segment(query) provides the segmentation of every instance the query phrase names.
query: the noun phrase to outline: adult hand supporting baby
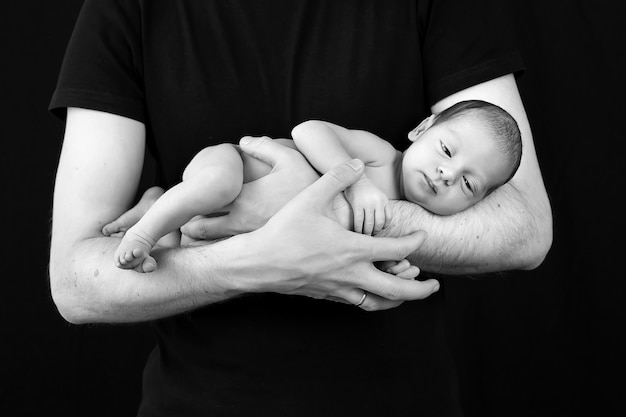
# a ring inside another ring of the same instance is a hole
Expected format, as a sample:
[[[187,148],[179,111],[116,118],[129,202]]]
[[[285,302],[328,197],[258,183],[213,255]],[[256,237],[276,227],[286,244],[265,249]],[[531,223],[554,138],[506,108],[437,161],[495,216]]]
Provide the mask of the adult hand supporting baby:
[[[403,259],[420,247],[427,235],[420,231],[400,238],[379,238],[351,232],[338,223],[333,206],[334,197],[357,180],[363,172],[363,163],[355,159],[332,169],[288,203],[260,229],[245,235],[235,236],[233,240],[246,239],[246,247],[254,249],[239,257],[234,275],[244,292],[272,292],[339,301],[356,305],[366,310],[381,310],[395,307],[406,301],[426,298],[439,288],[438,282],[432,279],[424,281],[408,280],[378,270],[373,263],[378,261]],[[263,263],[268,268],[258,268]]]
[[[188,223],[181,229],[183,234],[195,240],[203,240],[216,239],[253,231],[264,225],[267,221],[273,215],[297,194],[320,177],[302,155],[296,150],[283,145],[267,137],[253,137],[247,136],[241,140],[240,145],[241,150],[251,156],[262,161],[271,167],[271,173],[257,180],[244,184],[241,192],[235,201],[226,208],[227,214],[217,217],[199,217]]]

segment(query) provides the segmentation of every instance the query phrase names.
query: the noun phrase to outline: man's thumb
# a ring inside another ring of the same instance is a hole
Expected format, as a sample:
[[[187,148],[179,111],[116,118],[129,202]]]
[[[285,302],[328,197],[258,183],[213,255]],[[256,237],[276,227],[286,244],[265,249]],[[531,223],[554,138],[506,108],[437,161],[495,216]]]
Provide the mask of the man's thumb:
[[[357,181],[362,176],[364,169],[364,165],[362,161],[358,159],[353,159],[334,167],[328,171],[318,180],[306,190],[321,203],[327,203],[332,200],[335,196]]]
[[[276,165],[281,158],[289,159],[289,153],[290,149],[276,142],[270,138],[265,136],[263,137],[256,137],[246,136],[241,139],[239,145],[242,151],[264,162],[273,167]]]

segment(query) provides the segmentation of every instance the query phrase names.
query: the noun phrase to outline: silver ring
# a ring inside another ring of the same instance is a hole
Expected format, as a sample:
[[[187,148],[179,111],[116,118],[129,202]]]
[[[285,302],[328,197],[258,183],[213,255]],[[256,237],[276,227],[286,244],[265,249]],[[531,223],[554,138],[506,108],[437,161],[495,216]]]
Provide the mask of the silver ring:
[[[367,296],[367,294],[368,293],[364,292],[360,300],[356,305],[356,307],[360,307],[364,302]]]

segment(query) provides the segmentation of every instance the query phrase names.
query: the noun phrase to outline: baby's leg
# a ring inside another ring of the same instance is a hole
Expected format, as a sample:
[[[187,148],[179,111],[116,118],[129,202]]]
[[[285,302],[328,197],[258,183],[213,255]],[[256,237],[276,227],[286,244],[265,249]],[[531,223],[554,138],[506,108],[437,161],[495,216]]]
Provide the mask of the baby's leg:
[[[169,233],[178,229],[196,215],[209,214],[225,206],[234,200],[241,190],[243,178],[243,168],[241,158],[232,145],[225,144],[206,148],[199,152],[190,163],[183,174],[183,181],[165,192],[138,221],[135,225],[128,229],[115,255],[116,264],[122,268],[150,272],[156,269],[156,261],[148,254],[159,239]]]
[[[164,192],[161,187],[155,186],[145,191],[140,200],[137,204],[112,222],[104,226],[102,230],[103,235],[111,237],[123,237],[128,229],[137,223],[140,219]],[[160,239],[155,246],[166,247],[172,248],[180,246],[180,233],[178,230],[170,233]]]

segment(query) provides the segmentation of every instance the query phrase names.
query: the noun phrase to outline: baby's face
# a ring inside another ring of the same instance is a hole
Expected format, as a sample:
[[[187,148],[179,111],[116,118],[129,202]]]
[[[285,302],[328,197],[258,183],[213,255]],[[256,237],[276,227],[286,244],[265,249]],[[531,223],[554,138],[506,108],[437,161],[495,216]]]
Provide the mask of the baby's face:
[[[416,203],[434,213],[444,215],[452,214],[463,210],[483,199],[490,188],[502,184],[508,177],[510,169],[505,159],[498,150],[486,131],[477,120],[464,116],[429,127],[415,138],[414,142],[403,154],[402,179],[403,191],[406,199]]]

